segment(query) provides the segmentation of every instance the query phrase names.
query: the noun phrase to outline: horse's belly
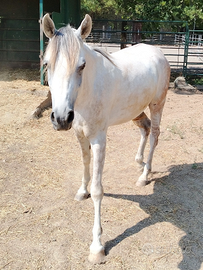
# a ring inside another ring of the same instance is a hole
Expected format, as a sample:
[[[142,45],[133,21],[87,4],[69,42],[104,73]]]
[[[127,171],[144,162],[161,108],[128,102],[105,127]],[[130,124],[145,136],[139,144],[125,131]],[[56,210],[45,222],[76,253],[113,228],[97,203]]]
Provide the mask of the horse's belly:
[[[125,82],[123,86],[122,83],[119,88],[115,89],[114,96],[109,114],[109,122],[108,120],[109,125],[115,125],[123,123],[131,120],[135,118],[144,111],[151,102],[153,99],[156,93],[156,82],[153,81],[148,78],[147,83],[145,78],[142,80],[146,83],[143,83],[143,86],[136,84],[136,82],[125,87]]]
[[[135,118],[144,111],[149,104],[151,100],[147,99],[144,101],[145,102],[139,103],[135,101],[134,103],[132,102],[129,104],[122,104],[122,106],[115,106],[111,112],[110,111],[108,125],[116,125],[124,123],[129,121]]]

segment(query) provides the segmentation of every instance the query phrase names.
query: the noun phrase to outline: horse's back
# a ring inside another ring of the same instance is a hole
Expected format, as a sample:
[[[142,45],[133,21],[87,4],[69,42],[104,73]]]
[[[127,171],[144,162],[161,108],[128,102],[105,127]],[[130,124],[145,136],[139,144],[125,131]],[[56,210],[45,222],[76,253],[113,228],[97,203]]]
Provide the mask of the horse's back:
[[[113,58],[117,61],[123,63],[124,67],[126,64],[141,68],[147,68],[151,69],[154,65],[155,66],[164,72],[163,67],[167,68],[165,69],[170,69],[169,64],[163,53],[159,47],[154,46],[141,43],[124,49],[119,51],[112,54]],[[122,68],[122,64],[121,64],[121,68]]]
[[[134,55],[138,57],[146,57],[152,55],[156,55],[164,58],[164,55],[160,48],[155,46],[142,43],[141,43],[134,45],[118,51],[111,54],[116,58],[119,57],[120,59],[121,55],[130,56]]]
[[[162,93],[168,86],[170,75],[170,66],[166,58],[160,48],[150,45],[140,43],[140,44],[135,45],[119,51],[113,54],[113,56],[121,71],[124,77],[128,78],[132,83],[132,88],[136,89],[140,88],[140,91],[147,91],[149,95],[149,93],[154,91],[161,95]],[[123,82],[125,83],[125,79]]]

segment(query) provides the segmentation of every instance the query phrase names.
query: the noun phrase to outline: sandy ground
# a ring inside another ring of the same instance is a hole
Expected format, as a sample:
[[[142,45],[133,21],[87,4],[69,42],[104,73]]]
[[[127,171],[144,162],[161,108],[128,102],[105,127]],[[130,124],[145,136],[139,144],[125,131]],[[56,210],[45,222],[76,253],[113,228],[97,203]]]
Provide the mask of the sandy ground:
[[[81,202],[74,201],[74,196],[80,185],[82,174],[82,167],[79,146],[73,131],[57,132],[53,129],[49,119],[51,109],[43,112],[43,117],[36,120],[30,118],[31,113],[46,96],[48,88],[40,85],[37,73],[32,71],[28,72],[20,72],[0,73],[0,232],[0,269],[22,270],[27,269],[52,269],[56,270],[81,269],[117,269],[196,270],[203,269],[203,129],[203,94],[189,92],[179,93],[169,90],[162,120],[160,137],[153,161],[153,172],[150,177],[151,183],[145,187],[139,188],[134,186],[139,176],[134,160],[140,137],[139,130],[130,122],[120,126],[109,127],[108,139],[103,179],[105,194],[102,204],[102,221],[103,229],[102,242],[106,244],[106,264],[92,266],[87,260],[92,237],[93,213],[93,204],[91,199]],[[145,151],[149,150],[148,143]]]

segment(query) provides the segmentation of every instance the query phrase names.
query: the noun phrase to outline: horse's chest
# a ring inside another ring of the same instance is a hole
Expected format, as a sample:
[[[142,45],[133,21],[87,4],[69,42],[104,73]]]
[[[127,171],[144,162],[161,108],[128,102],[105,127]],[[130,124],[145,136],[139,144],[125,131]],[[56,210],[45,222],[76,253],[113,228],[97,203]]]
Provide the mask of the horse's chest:
[[[85,110],[76,111],[75,113],[75,117],[74,121],[73,126],[74,129],[80,132],[82,131],[86,137],[89,137],[98,132],[98,130],[102,130],[106,128],[107,118],[107,117],[104,112],[103,107],[101,104],[97,103],[97,105],[91,105],[91,104],[84,109]]]

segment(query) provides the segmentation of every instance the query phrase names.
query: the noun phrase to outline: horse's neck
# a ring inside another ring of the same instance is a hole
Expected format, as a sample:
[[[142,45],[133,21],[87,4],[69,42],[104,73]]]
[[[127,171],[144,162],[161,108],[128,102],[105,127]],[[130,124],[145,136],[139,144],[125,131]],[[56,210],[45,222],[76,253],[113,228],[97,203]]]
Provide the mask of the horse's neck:
[[[89,75],[91,71],[92,73],[96,72],[95,68],[98,66],[101,66],[102,69],[103,63],[102,55],[100,55],[94,51],[91,47],[84,43],[83,46],[83,48],[84,52],[87,65],[89,69]]]

